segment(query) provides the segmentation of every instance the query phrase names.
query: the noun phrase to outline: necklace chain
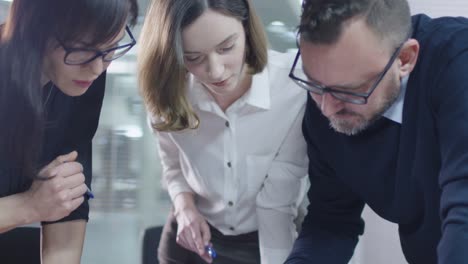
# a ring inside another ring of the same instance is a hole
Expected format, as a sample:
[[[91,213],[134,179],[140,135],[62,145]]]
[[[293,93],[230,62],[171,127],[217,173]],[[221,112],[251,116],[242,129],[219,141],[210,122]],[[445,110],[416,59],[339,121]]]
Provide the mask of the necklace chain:
[[[48,94],[45,101],[44,102],[44,106],[46,106],[48,102],[51,95],[52,91],[54,87],[54,85],[55,84],[51,83]]]

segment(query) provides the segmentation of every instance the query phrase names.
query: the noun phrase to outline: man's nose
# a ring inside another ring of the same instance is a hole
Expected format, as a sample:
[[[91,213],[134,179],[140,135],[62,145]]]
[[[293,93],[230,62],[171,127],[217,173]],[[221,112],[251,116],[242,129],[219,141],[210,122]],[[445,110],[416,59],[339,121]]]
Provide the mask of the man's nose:
[[[328,93],[324,93],[323,95],[314,95],[314,97],[318,97],[317,103],[321,110],[324,115],[328,118],[340,111],[344,108],[344,104],[341,100],[337,99],[332,95]]]

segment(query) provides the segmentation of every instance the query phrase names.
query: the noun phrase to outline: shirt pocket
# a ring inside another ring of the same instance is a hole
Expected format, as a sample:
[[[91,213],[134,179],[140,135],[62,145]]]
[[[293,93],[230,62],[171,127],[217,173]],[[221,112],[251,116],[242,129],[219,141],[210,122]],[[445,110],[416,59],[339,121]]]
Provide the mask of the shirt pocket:
[[[272,159],[269,155],[247,155],[246,158],[247,181],[246,179],[247,188],[249,192],[258,193],[263,187],[263,183],[268,177],[268,172],[271,165]]]

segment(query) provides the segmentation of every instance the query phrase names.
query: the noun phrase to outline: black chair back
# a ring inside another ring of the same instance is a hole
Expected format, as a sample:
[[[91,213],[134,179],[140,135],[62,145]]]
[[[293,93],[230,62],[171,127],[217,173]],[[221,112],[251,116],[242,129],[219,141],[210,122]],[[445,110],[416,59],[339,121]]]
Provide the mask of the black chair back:
[[[157,256],[157,250],[159,246],[159,243],[163,227],[162,226],[158,226],[156,227],[150,227],[146,229],[143,238],[142,264],[159,264],[159,262]]]

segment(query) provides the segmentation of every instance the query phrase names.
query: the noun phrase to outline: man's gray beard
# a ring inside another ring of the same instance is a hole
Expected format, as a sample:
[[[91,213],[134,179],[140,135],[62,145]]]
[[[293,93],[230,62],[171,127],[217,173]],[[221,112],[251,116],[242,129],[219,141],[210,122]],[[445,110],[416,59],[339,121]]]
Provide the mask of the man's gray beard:
[[[367,119],[362,115],[358,113],[351,111],[346,110],[342,110],[335,115],[345,114],[352,115],[359,118],[357,125],[353,125],[353,122],[338,118],[333,117],[329,118],[330,123],[330,127],[334,129],[337,133],[342,133],[349,136],[357,135],[358,134],[366,129],[375,122],[382,117],[382,116],[395,102],[398,98],[400,91],[400,86],[397,86],[397,89],[392,89],[392,93],[388,94],[384,99],[381,107],[376,110],[371,116],[371,118]]]
[[[358,124],[353,126],[353,123],[346,120],[331,117],[329,120],[330,122],[330,127],[334,129],[336,132],[346,134],[344,135],[352,136],[357,134],[364,130],[370,125],[370,121],[366,120],[362,115],[352,112],[352,113],[355,117],[359,117],[359,119]]]

